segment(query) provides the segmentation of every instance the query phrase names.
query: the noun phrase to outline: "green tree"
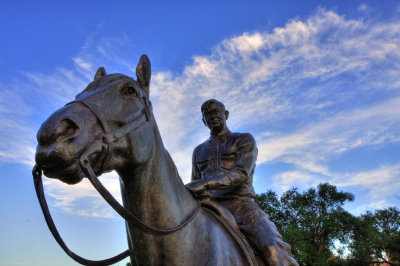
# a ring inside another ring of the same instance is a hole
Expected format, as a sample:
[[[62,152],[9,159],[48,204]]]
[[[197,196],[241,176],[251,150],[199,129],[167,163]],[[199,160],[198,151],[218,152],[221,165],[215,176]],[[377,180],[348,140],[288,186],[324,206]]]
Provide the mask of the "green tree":
[[[374,225],[377,229],[379,233],[379,238],[382,250],[384,251],[385,257],[383,258],[385,262],[391,265],[400,265],[400,211],[395,207],[391,207],[387,209],[375,211],[374,218]]]
[[[270,215],[271,220],[276,224],[285,241],[291,244],[293,254],[301,265],[342,265],[342,261],[335,259],[331,251],[335,240],[339,240],[343,243],[348,243],[354,222],[354,217],[342,208],[345,202],[354,200],[353,194],[345,192],[338,191],[336,186],[325,183],[319,185],[317,189],[311,188],[305,192],[299,193],[297,188],[293,188],[284,193],[280,199],[277,198],[276,193],[271,191],[257,196],[257,200],[261,208]]]
[[[390,265],[400,265],[400,211],[394,207],[390,207],[389,209],[377,210],[373,213],[369,211],[358,218],[357,223],[353,230],[352,242],[350,246],[351,255],[349,262],[353,265],[360,265],[379,264],[386,263]]]

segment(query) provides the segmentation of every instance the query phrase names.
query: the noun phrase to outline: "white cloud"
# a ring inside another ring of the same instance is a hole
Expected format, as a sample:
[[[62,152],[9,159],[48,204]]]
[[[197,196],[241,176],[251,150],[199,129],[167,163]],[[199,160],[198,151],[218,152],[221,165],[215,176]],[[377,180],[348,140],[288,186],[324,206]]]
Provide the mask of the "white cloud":
[[[361,4],[358,8],[359,11],[363,11],[364,12],[368,10],[370,8],[365,4]]]
[[[21,117],[28,116],[33,112],[33,108],[28,105],[24,102],[24,95],[16,93],[15,87],[10,89],[4,89],[0,90],[0,134],[2,141],[0,141],[0,160],[13,163],[17,162],[25,164],[32,165],[35,151],[34,147],[32,144],[35,139],[35,131],[25,123],[26,119],[21,119]]]
[[[344,180],[338,181],[337,184],[339,186],[367,186],[372,189],[372,188],[376,188],[376,190],[371,190],[369,194],[371,196],[375,199],[381,194],[386,194],[392,191],[400,191],[400,182],[396,182],[398,177],[400,174],[400,163],[392,165],[383,165],[377,168],[371,170],[365,171],[360,172],[355,174],[347,174]]]
[[[307,163],[303,162],[304,159],[314,161],[324,161],[324,156],[332,156],[360,146],[378,144],[386,142],[396,142],[400,141],[400,137],[398,133],[400,132],[400,96],[373,106],[339,112],[318,122],[311,122],[300,129],[288,134],[261,138],[258,144],[260,152],[259,155],[259,162],[262,163],[273,160],[281,160],[296,164],[311,171],[323,174],[330,174],[321,169],[316,169],[312,167],[307,167]],[[296,157],[299,163],[293,162],[293,156]]]
[[[310,187],[310,186],[314,186],[314,187],[320,183],[320,178],[317,176],[310,174],[309,172],[296,170],[297,171],[290,171],[281,173],[276,175],[272,177],[273,184],[271,185],[274,187],[279,188],[279,191],[276,191],[278,195],[288,190],[295,186],[292,184],[296,184],[296,188],[297,187],[301,189],[306,189]]]
[[[398,181],[400,174],[400,163],[394,164],[386,164],[378,166],[369,170],[353,172],[343,172],[338,169],[331,172],[329,176],[316,173],[303,168],[293,171],[288,171],[277,174],[272,177],[273,184],[271,185],[276,189],[278,194],[282,193],[290,188],[294,186],[305,190],[311,187],[316,187],[318,184],[328,182],[335,185],[340,189],[351,192],[363,192],[363,194],[356,194],[356,201],[359,195],[361,204],[351,207],[352,211],[357,214],[364,212],[371,209],[381,209],[396,205],[400,202],[398,198],[396,200],[396,192],[400,190],[400,182]]]
[[[78,67],[88,71],[92,71],[93,70],[92,65],[91,63],[87,62],[86,62],[81,58],[77,57],[73,59],[75,63],[76,63]]]
[[[228,47],[233,52],[245,53],[248,52],[253,53],[251,52],[257,51],[264,46],[265,43],[262,34],[258,33],[253,34],[245,33],[244,34],[225,41],[225,46]]]
[[[68,214],[75,215],[88,216],[102,218],[113,218],[118,216],[93,187],[89,181],[85,178],[79,183],[73,186],[64,184],[60,181],[52,179],[45,179],[44,184],[46,194],[51,197],[51,201],[50,205],[51,207],[60,209]],[[121,194],[120,195],[119,176],[114,172],[101,175],[100,179],[102,183],[120,203],[122,203]]]

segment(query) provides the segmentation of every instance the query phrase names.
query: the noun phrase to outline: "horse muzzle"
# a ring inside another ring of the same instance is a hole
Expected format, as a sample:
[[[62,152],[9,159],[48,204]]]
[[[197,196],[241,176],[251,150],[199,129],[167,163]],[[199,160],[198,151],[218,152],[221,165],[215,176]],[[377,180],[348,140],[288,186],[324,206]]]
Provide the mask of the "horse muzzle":
[[[60,179],[62,181],[69,184],[73,184],[77,183],[82,180],[84,175],[79,163],[79,160],[73,155],[73,151],[71,151],[71,145],[68,140],[64,141],[47,146],[38,145],[36,150],[35,161],[39,168],[43,170],[43,172],[47,177]]]

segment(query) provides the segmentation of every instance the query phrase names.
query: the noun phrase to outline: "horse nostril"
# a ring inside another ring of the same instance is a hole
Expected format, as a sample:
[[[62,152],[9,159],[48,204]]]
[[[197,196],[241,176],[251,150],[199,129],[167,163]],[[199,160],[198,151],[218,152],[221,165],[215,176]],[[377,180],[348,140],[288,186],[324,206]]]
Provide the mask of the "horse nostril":
[[[56,139],[61,138],[70,138],[75,136],[79,129],[79,128],[78,124],[69,118],[64,118],[66,119],[62,119],[58,124],[58,126],[55,132]]]
[[[41,165],[43,164],[45,158],[45,154],[42,152],[38,152],[37,150],[35,157],[36,164],[40,166]]]
[[[38,146],[36,151],[35,158],[36,163],[39,167],[43,167],[45,166],[48,159],[48,155],[49,150],[47,148],[43,148],[40,146]]]

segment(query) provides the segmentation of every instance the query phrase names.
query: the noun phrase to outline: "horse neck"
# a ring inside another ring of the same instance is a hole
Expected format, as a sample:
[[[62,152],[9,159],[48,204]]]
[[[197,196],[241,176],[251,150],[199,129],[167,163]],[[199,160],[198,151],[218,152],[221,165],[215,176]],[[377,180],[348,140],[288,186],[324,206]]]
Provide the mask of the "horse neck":
[[[186,189],[180,177],[172,160],[164,146],[159,132],[157,126],[154,121],[151,133],[155,135],[149,158],[145,163],[135,167],[129,167],[119,172],[121,179],[121,191],[124,205],[135,215],[144,222],[153,226],[161,228],[171,228],[183,222],[194,210],[196,206],[196,202]]]

